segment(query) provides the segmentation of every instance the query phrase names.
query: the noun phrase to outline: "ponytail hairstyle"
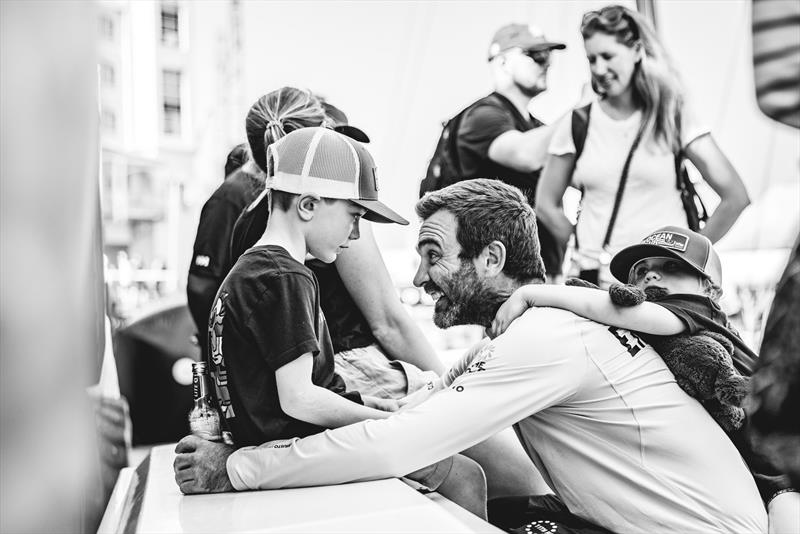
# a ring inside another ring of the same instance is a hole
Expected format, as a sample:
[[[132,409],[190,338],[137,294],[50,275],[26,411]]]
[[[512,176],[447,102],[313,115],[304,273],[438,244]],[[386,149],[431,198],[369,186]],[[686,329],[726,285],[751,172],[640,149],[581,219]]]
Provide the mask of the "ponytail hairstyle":
[[[612,5],[585,14],[581,26],[581,34],[585,40],[599,32],[615,37],[618,42],[630,48],[640,45],[641,51],[641,60],[637,63],[632,79],[634,104],[643,110],[642,131],[644,139],[648,137],[671,148],[673,152],[680,151],[681,142],[678,136],[680,115],[683,105],[682,89],[677,72],[649,22],[639,13],[618,5]]]
[[[245,124],[247,137],[250,149],[254,162],[263,172],[267,173],[267,147],[290,132],[304,127],[321,126],[326,119],[325,112],[318,98],[308,91],[290,87],[283,87],[259,98],[252,106],[247,114]]]

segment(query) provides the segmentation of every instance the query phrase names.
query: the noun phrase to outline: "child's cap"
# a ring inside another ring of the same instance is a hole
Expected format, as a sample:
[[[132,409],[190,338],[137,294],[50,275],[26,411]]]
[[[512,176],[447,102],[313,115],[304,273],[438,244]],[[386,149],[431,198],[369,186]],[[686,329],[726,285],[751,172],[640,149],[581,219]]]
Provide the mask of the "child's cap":
[[[363,217],[371,222],[409,224],[406,220],[378,200],[378,182],[374,160],[364,146],[358,142],[332,130],[320,127],[308,127],[293,131],[269,146],[267,188],[295,194],[315,193],[324,198],[349,200],[368,210]]]
[[[719,257],[708,238],[698,233],[684,228],[673,226],[666,226],[655,231],[648,236],[639,244],[627,247],[618,252],[612,259],[610,265],[611,273],[620,281],[627,283],[631,268],[639,261],[643,259],[662,256],[673,257],[681,261],[699,273],[709,278],[714,284],[721,286],[722,279],[721,262]]]

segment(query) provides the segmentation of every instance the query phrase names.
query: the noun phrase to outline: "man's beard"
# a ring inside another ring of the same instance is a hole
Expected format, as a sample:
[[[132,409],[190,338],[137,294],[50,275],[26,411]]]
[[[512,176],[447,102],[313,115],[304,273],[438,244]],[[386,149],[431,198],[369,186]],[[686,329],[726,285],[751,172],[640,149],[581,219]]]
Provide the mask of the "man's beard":
[[[434,324],[438,327],[444,329],[457,325],[477,325],[489,327],[498,309],[507,296],[499,294],[484,284],[483,280],[478,277],[474,265],[468,261],[462,261],[458,271],[452,275],[445,281],[448,292],[445,296],[441,288],[432,282],[425,283],[425,289],[429,291],[436,290],[442,295],[435,305],[433,317]]]
[[[529,98],[533,98],[537,96],[543,92],[547,90],[546,81],[542,83],[537,82],[534,86],[530,87],[521,84],[515,80],[513,82],[522,94]]]

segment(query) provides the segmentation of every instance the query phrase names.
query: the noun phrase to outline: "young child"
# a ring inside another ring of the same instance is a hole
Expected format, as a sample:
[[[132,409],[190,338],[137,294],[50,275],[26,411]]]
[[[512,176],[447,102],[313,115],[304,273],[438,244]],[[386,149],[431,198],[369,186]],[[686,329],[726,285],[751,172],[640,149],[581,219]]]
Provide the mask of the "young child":
[[[210,318],[209,331],[211,374],[214,379],[219,407],[236,447],[255,446],[273,440],[305,436],[367,419],[387,418],[398,402],[346,392],[344,381],[335,372],[331,340],[321,308],[318,283],[312,271],[303,264],[307,253],[328,264],[359,235],[358,223],[361,217],[374,222],[407,224],[406,220],[377,200],[378,184],[373,160],[367,150],[357,142],[326,128],[311,127],[295,130],[269,146],[267,184],[271,197],[271,213],[262,238],[241,256],[220,287]],[[464,457],[454,457],[409,476],[424,486],[438,490],[474,513],[485,514],[485,483],[480,465]]]
[[[650,300],[632,307],[620,307],[611,302],[608,291],[593,288],[551,285],[526,285],[516,290],[498,311],[489,333],[493,337],[502,334],[514,320],[531,307],[555,307],[568,310],[594,321],[639,333],[646,342],[653,336],[666,336],[684,333],[695,334],[702,330],[709,330],[724,335],[735,346],[732,358],[735,368],[744,376],[750,376],[757,356],[742,340],[729,323],[719,304],[722,274],[720,260],[709,239],[695,232],[682,228],[669,226],[654,231],[640,243],[623,249],[613,257],[609,268],[615,277],[643,290]],[[769,504],[776,496],[792,490],[786,478],[756,454],[750,447],[747,431],[745,427],[729,435],[750,467],[769,512],[771,523],[777,514]],[[797,511],[797,499],[793,499],[788,514],[778,511],[777,515],[790,515]]]

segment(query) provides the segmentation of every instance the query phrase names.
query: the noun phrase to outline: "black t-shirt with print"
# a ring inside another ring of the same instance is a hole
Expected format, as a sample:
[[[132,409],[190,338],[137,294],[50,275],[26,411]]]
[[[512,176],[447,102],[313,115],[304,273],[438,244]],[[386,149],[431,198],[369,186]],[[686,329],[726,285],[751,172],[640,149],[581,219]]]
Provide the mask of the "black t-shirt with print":
[[[458,129],[457,146],[460,167],[464,179],[489,178],[496,179],[520,189],[526,197],[530,205],[535,207],[535,193],[541,170],[530,172],[522,172],[495,162],[489,158],[489,148],[496,138],[509,131],[525,132],[543,126],[542,122],[530,115],[526,117],[504,96],[495,92],[475,102],[464,114]],[[547,273],[560,274],[564,257],[565,248],[556,244],[555,239],[547,228],[537,219],[542,257]]]
[[[351,297],[340,276],[335,264],[327,264],[318,260],[308,260],[306,264],[314,273],[319,281],[321,306],[329,327],[334,353],[364,347],[376,343],[376,339],[373,334],[369,324]],[[266,228],[269,212],[268,198],[264,196],[259,202],[242,212],[235,224],[232,232],[230,256],[233,262],[250,247],[260,239]]]
[[[241,257],[220,287],[209,324],[209,353],[211,372],[222,414],[237,446],[257,445],[275,439],[301,437],[320,432],[322,428],[290,417],[281,410],[276,384],[275,370],[309,352],[313,355],[312,383],[360,403],[360,395],[355,392],[346,392],[344,382],[334,371],[333,351],[326,323],[319,304],[319,290],[316,278],[309,269],[292,258],[284,248],[277,246],[259,246],[249,250]]]

